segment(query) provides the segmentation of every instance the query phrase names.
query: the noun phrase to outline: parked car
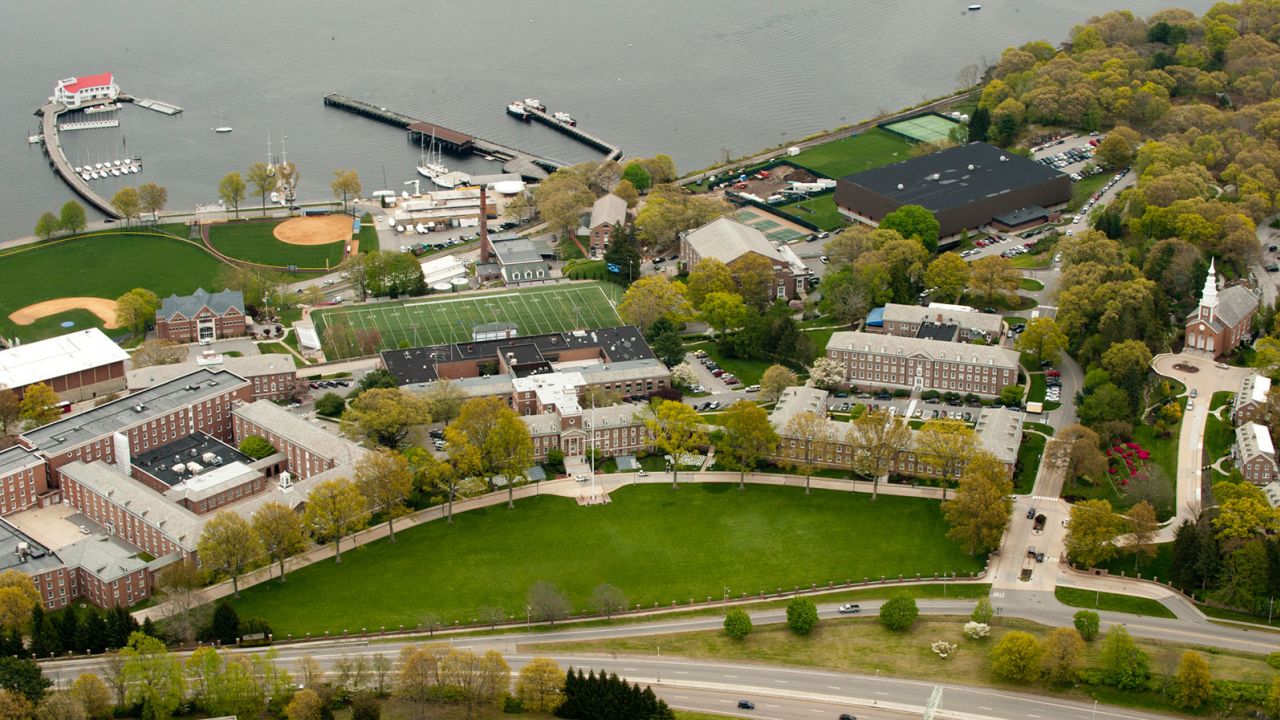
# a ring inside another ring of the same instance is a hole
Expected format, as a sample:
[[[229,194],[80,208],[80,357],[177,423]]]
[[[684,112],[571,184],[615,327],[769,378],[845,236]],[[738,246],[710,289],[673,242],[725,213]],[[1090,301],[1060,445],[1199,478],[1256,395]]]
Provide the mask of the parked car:
[[[757,383],[752,385],[748,386],[744,389],[745,392],[750,393],[758,392],[760,390],[760,386]]]
[[[1028,510],[1026,517],[1030,519],[1034,520],[1036,516],[1036,511],[1034,507],[1033,507]]]

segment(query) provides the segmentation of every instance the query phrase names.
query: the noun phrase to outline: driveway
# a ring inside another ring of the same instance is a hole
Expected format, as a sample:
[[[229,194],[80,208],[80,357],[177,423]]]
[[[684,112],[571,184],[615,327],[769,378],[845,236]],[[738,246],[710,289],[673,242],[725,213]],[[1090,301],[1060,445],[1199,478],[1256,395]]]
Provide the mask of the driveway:
[[[194,361],[198,359],[207,351],[218,353],[237,352],[244,356],[256,355],[260,354],[258,346],[251,340],[243,338],[216,341],[206,345],[194,344],[188,345],[188,361]]]

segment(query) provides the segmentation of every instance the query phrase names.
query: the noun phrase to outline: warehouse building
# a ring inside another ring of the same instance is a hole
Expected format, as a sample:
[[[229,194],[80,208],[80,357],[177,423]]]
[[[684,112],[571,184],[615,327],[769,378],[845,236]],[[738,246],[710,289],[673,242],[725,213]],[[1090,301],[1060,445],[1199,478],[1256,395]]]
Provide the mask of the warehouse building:
[[[130,356],[96,327],[28,344],[19,345],[0,352],[0,389],[10,389],[22,396],[27,386],[40,383],[50,386],[62,399],[73,403],[125,390],[125,376],[124,363]]]

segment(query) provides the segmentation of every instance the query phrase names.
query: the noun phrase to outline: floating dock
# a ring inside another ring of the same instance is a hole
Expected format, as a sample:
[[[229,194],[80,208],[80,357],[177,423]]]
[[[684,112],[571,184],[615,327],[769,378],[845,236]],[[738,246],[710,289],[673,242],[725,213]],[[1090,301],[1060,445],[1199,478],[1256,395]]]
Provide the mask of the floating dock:
[[[421,120],[381,107],[335,93],[324,96],[325,106],[333,107],[401,128],[408,133],[408,140],[417,145],[434,135],[437,143],[446,149],[456,153],[469,152],[502,161],[504,172],[518,174],[527,179],[544,180],[550,173],[568,164],[549,158],[540,156]]]
[[[58,123],[59,131],[68,131],[88,129],[101,129],[117,127],[121,124],[118,118],[113,117],[109,118],[78,120]]]
[[[582,130],[576,126],[559,121],[545,111],[526,106],[526,111],[529,117],[570,137],[596,150],[606,153],[605,162],[614,161],[620,158],[622,153],[618,147],[604,140]]]
[[[68,109],[63,105],[55,102],[48,102],[40,108],[38,112],[42,118],[43,149],[55,171],[71,188],[74,192],[97,210],[110,218],[123,219],[123,215],[116,210],[106,199],[97,194],[81,176],[75,173],[73,165],[68,161],[60,143],[59,134],[58,117]]]
[[[138,106],[172,116],[183,112],[183,108],[172,104],[147,98],[135,98],[122,93],[118,96],[118,100],[124,102],[130,102]]]

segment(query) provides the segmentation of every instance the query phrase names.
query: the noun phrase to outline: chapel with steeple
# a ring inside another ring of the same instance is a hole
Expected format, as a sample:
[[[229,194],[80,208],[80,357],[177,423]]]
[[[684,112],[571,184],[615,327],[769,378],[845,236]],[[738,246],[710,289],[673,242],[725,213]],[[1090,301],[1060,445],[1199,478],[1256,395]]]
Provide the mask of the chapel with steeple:
[[[1247,285],[1240,283],[1220,288],[1214,262],[1211,260],[1198,308],[1187,317],[1185,350],[1207,354],[1212,357],[1217,357],[1233,351],[1251,331],[1251,322],[1259,307],[1259,298]]]

